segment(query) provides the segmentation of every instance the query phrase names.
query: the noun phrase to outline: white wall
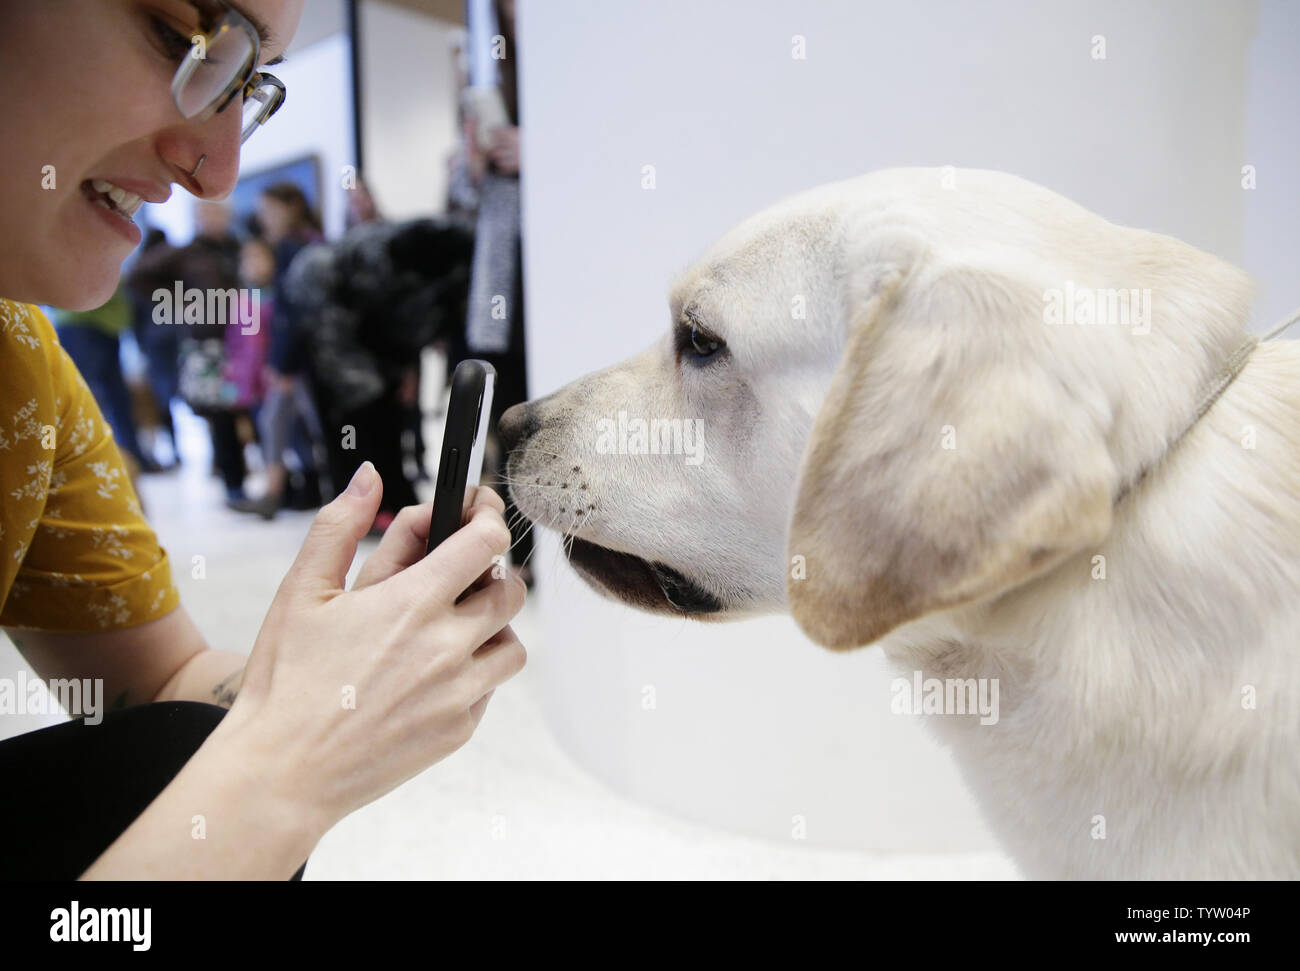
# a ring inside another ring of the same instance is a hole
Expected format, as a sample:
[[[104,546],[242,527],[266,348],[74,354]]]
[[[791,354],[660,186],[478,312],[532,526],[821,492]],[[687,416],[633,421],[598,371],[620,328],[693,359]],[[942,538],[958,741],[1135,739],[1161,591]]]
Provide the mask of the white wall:
[[[1246,231],[1241,263],[1255,275],[1260,284],[1255,309],[1255,329],[1262,332],[1300,306],[1300,122],[1300,4],[1292,0],[1264,0],[1260,5],[1259,30],[1252,42],[1248,76],[1248,104],[1245,151],[1241,164],[1254,166],[1257,184],[1254,190],[1242,190]],[[1300,337],[1300,325],[1289,332],[1290,338]]]
[[[1263,274],[1269,287],[1295,293],[1296,43],[1284,41],[1278,24],[1294,24],[1294,9],[1266,2],[1264,19],[1273,35],[1252,46],[1259,25],[1255,2],[941,2],[624,0],[614,5],[570,0],[520,0],[525,246],[530,382],[534,397],[629,355],[666,332],[666,286],[716,235],[764,205],[806,187],[892,165],[918,164],[1000,168],[1034,179],[1113,220],[1173,234]],[[806,817],[809,843],[938,851],[992,845],[951,763],[912,719],[888,714],[888,673],[876,651],[833,656],[803,638],[788,618],[721,627],[649,618],[595,597],[560,561],[549,535],[534,558],[542,570],[536,599],[550,630],[529,661],[547,688],[548,716],[567,751],[608,784],[634,798],[744,832],[789,840],[795,815]],[[1248,221],[1238,172],[1247,156],[1269,159],[1251,214]],[[656,165],[657,189],[641,189],[641,168]],[[806,61],[790,57],[795,34],[806,37]],[[1106,37],[1106,60],[1091,58],[1094,35]],[[656,691],[656,709],[641,706],[648,685]]]
[[[456,26],[380,0],[364,0],[360,20],[363,77],[362,110],[366,177],[384,214],[393,220],[445,212],[448,158],[457,143],[456,107],[458,91],[449,45]]]

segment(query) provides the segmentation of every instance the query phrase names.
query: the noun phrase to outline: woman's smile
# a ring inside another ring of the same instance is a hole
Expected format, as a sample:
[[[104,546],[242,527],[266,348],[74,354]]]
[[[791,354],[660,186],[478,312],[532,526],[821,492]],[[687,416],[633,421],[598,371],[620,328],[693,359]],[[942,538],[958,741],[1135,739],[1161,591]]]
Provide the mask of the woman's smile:
[[[82,194],[88,205],[95,210],[93,217],[119,235],[134,247],[139,245],[143,234],[133,218],[143,201],[140,196],[130,193],[101,180],[82,182]]]

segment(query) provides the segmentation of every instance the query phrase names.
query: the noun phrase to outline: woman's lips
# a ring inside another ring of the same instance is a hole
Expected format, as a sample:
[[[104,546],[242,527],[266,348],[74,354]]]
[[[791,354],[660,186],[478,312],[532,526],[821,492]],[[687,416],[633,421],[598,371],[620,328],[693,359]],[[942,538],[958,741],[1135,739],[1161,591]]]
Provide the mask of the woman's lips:
[[[138,245],[142,238],[142,232],[130,217],[117,207],[111,197],[106,198],[104,193],[98,191],[90,181],[82,183],[82,193],[90,207],[95,210],[98,218],[134,246]],[[138,209],[139,203],[133,208]]]

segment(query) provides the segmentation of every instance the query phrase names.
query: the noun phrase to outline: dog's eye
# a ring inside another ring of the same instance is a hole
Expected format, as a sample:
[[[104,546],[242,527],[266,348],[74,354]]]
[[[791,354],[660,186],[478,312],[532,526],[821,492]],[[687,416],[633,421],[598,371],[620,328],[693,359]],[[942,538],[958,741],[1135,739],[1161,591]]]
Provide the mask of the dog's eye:
[[[706,359],[713,356],[724,346],[720,340],[694,326],[690,329],[690,345],[696,356],[701,359]]]

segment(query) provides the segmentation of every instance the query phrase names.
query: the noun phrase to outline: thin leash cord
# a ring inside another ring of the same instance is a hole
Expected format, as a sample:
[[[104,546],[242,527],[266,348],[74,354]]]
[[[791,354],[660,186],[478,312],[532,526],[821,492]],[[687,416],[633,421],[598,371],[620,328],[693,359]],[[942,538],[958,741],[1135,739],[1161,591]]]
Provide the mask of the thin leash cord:
[[[1290,316],[1285,319],[1271,331],[1258,340],[1262,341],[1260,342],[1269,340],[1277,336],[1298,322],[1300,322],[1300,308],[1297,308]]]
[[[1155,466],[1159,464],[1205,415],[1232,382],[1239,376],[1251,354],[1260,343],[1273,339],[1300,321],[1299,307],[1270,331],[1261,337],[1247,336],[1230,356],[1204,395],[1198,408],[1179,434],[1172,439],[1158,458],[1140,471],[1136,477],[1122,487],[1113,501],[1117,506],[1147,475]]]
[[[1298,308],[1262,337],[1248,336],[1229,357],[1205,395],[1201,404],[1183,434],[1199,421],[1243,369],[1249,356],[1260,343],[1273,339],[1300,321],[1300,308]]]

